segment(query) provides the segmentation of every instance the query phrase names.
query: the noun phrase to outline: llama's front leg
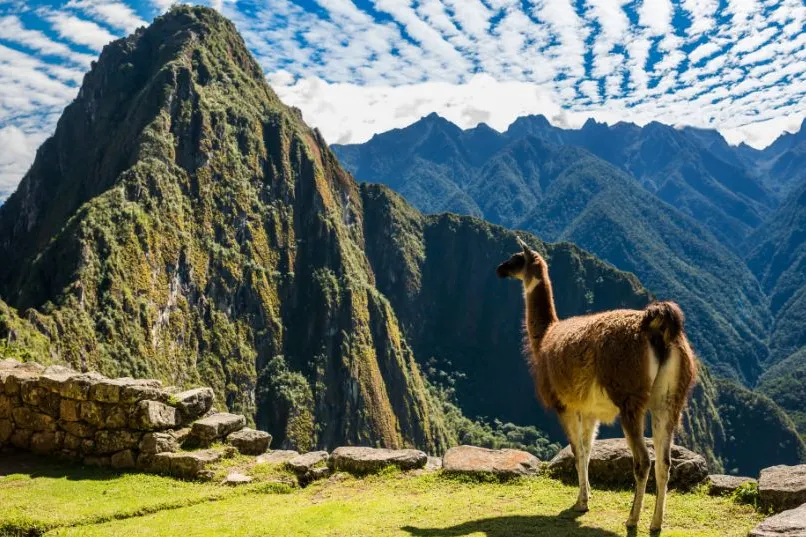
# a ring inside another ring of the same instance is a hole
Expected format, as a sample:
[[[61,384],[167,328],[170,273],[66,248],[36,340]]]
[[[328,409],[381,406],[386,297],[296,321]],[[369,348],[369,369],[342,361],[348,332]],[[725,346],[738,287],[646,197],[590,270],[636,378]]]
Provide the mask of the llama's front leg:
[[[579,492],[577,501],[573,508],[575,511],[584,512],[588,510],[587,506],[589,495],[589,491],[587,487],[587,469],[585,464],[584,449],[582,438],[583,427],[581,415],[575,412],[566,411],[560,414],[560,420],[569,442],[575,461],[575,465],[578,476]]]
[[[659,531],[662,527],[664,515],[668,482],[670,473],[671,459],[671,448],[674,424],[668,410],[652,411],[652,420],[653,440],[655,451],[655,471],[657,490],[656,502],[652,521],[650,527],[650,531]]]
[[[628,445],[632,451],[635,483],[635,493],[631,511],[626,524],[628,528],[637,526],[642,508],[650,467],[650,457],[643,437],[644,425],[644,412],[622,412],[622,426]]]
[[[592,417],[581,416],[581,424],[580,457],[578,457],[579,465],[578,471],[579,475],[579,484],[580,488],[577,506],[579,511],[587,511],[590,497],[589,466],[593,444],[598,430],[598,421]]]

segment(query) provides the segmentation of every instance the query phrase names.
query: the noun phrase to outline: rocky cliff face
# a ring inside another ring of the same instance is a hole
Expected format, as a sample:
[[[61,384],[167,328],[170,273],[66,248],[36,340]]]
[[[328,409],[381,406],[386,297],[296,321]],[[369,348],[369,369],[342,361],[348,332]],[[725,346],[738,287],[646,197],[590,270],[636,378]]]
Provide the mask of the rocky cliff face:
[[[181,7],[156,20],[150,28],[108,45],[86,77],[78,98],[66,109],[54,136],[42,146],[31,169],[0,212],[0,294],[49,340],[51,356],[83,369],[96,369],[112,375],[155,376],[180,385],[208,382],[228,407],[251,416],[281,442],[300,447],[350,443],[394,445],[414,444],[438,451],[447,444],[447,436],[429,405],[421,375],[388,301],[378,291],[364,249],[362,198],[356,183],[342,170],[318,133],[304,125],[298,112],[281,105],[232,25],[211,10]]]

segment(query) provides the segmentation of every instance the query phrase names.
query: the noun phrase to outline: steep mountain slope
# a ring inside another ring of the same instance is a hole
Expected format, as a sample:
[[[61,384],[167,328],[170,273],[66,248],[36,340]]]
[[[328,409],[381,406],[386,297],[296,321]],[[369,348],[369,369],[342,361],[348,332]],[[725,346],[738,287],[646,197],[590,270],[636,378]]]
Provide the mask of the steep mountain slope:
[[[768,369],[759,380],[757,390],[774,401],[789,413],[802,436],[806,438],[806,348],[803,348]]]
[[[509,226],[524,228],[548,240],[571,240],[622,269],[633,272],[660,297],[678,299],[690,317],[690,331],[698,352],[719,374],[752,382],[761,372],[760,363],[766,356],[764,337],[771,321],[764,298],[754,278],[741,259],[699,223],[638,186],[633,179],[586,151],[568,146],[557,146],[528,134],[498,147],[487,145],[490,156],[477,156],[471,175],[463,174],[451,180],[475,201],[486,219]],[[359,180],[380,181],[393,186],[405,184],[425,157],[419,147],[408,144],[411,135],[404,129],[383,134],[360,146],[337,146],[335,150]],[[475,131],[458,131],[447,120],[431,115],[408,129],[449,132],[458,143]]]
[[[775,319],[770,339],[770,357],[772,361],[780,361],[806,345],[806,333],[803,328],[806,324],[806,178],[802,183],[787,196],[780,207],[758,231],[747,240],[746,247],[749,251],[747,262],[770,297],[770,308]]]
[[[176,384],[210,383],[228,407],[251,415],[281,443],[305,448],[350,443],[398,445],[415,444],[438,452],[450,441],[389,303],[375,288],[372,270],[364,253],[361,194],[356,184],[340,167],[317,132],[304,125],[298,112],[282,105],[231,23],[209,9],[179,7],[130,37],[108,45],[86,78],[78,97],[65,111],[54,136],[40,148],[34,165],[0,212],[0,295],[52,341],[52,353],[75,366],[113,374],[154,375]]]

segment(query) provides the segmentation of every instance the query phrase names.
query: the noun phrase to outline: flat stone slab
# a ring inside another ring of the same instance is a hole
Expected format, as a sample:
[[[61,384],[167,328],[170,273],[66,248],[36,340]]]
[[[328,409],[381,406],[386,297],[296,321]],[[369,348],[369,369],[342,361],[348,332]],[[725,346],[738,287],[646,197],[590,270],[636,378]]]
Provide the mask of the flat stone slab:
[[[260,455],[256,459],[256,464],[284,464],[290,460],[300,455],[297,451],[289,450],[272,450]]]
[[[496,450],[464,445],[449,449],[443,456],[442,463],[444,471],[452,473],[475,474],[490,474],[507,477],[536,475],[540,471],[541,463],[534,455],[524,451],[509,449]]]
[[[253,478],[244,474],[236,472],[233,472],[228,474],[222,482],[222,484],[233,486],[236,486],[251,483],[253,480]]]
[[[264,431],[260,431],[249,428],[244,428],[228,435],[226,439],[228,443],[235,447],[241,453],[247,455],[260,455],[266,452],[272,439],[271,435]]]
[[[318,465],[322,465],[323,463],[327,463],[329,455],[326,451],[315,451],[296,456],[285,462],[286,466],[295,473],[299,475],[304,474],[308,472]]]
[[[160,453],[153,456],[153,469],[160,472],[188,478],[194,478],[209,465],[220,460],[224,454],[217,450],[208,449],[204,450],[188,452],[178,452],[174,453],[168,452]]]
[[[708,491],[709,495],[716,496],[726,495],[732,493],[746,483],[756,483],[755,479],[749,477],[718,474],[712,474],[707,477]]]
[[[749,537],[806,537],[806,503],[795,509],[785,511],[765,520],[749,532]]]
[[[428,457],[424,452],[413,449],[389,449],[365,447],[338,447],[330,454],[329,465],[336,471],[344,471],[361,474],[377,472],[387,467],[394,466],[404,470],[409,470],[422,468],[426,465]]]
[[[763,505],[776,511],[782,511],[795,508],[806,502],[806,465],[789,466],[785,465],[781,465],[762,469],[759,480],[759,492],[761,501]]]
[[[216,439],[224,437],[231,433],[242,429],[246,424],[245,416],[227,413],[217,413],[201,419],[192,424],[190,436],[196,438],[203,444],[209,443]]]
[[[628,487],[634,485],[632,454],[624,438],[596,440],[592,450],[589,468],[589,479],[591,483],[605,486]],[[681,446],[673,445],[671,451],[671,467],[669,487],[687,490],[704,481],[708,475],[707,463],[703,457]],[[568,483],[576,484],[578,478],[573,455],[569,446],[565,446],[547,465],[550,474]],[[653,468],[655,458],[654,447],[651,439],[645,439]],[[650,470],[649,482],[654,484],[654,470]]]

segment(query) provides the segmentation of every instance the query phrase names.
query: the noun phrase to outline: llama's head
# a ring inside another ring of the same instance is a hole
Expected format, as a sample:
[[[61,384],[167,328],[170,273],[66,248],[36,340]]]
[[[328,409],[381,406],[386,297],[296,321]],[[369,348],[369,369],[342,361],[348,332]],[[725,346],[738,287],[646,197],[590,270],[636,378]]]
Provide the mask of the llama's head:
[[[535,287],[544,278],[545,266],[545,260],[535,251],[530,248],[523,240],[516,236],[522,251],[515,253],[507,260],[498,266],[496,270],[497,275],[501,278],[515,278],[521,280],[528,291]]]

